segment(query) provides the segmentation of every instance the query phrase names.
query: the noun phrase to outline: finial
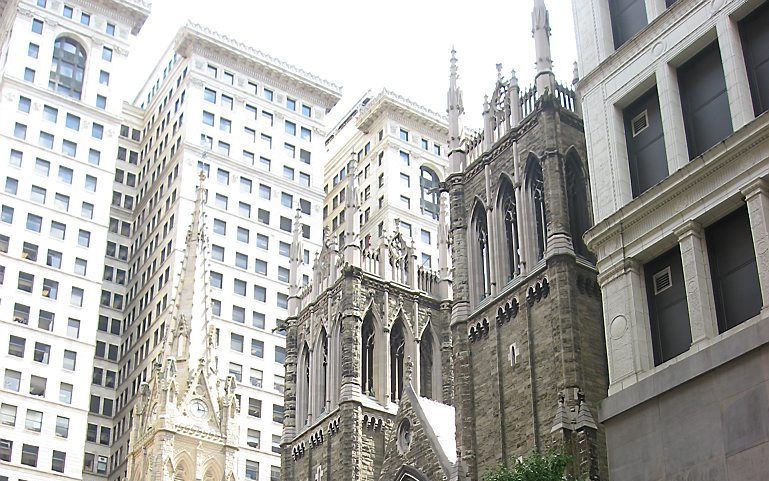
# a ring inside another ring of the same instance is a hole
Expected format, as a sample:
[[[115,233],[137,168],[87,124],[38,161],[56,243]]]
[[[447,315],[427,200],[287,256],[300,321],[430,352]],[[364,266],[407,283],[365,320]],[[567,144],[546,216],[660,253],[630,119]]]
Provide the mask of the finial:
[[[496,66],[497,73],[497,77],[498,81],[501,81],[502,79],[502,70],[503,66],[502,63],[497,63]]]
[[[205,171],[201,169],[199,172],[199,179],[201,184],[206,180],[206,176]],[[576,63],[575,64],[576,66]]]
[[[511,72],[511,76],[510,83],[511,87],[517,88],[519,86],[517,77],[515,69],[512,69]]]
[[[456,55],[456,51],[452,45],[450,64],[450,71],[451,77],[456,78],[458,75],[458,67],[457,65],[458,61]]]
[[[578,83],[579,79],[579,73],[578,64],[576,60],[574,63],[573,61],[573,77],[572,84],[575,85]]]

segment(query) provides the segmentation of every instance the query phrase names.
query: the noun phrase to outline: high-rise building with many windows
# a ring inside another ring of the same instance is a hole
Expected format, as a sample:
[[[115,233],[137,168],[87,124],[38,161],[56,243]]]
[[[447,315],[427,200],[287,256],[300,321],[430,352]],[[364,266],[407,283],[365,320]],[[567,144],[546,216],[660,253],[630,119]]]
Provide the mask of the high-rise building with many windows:
[[[339,86],[198,25],[189,24],[180,30],[134,102],[124,103],[115,87],[128,82],[121,68],[132,40],[149,14],[149,5],[138,0],[106,1],[97,4],[51,0],[3,2],[0,66],[0,151],[3,156],[0,235],[0,336],[3,357],[0,438],[0,480],[37,479],[127,479],[130,430],[139,393],[161,363],[172,313],[201,171],[205,174],[203,211],[209,247],[205,252],[208,291],[206,308],[213,328],[215,378],[234,377],[241,410],[236,414],[239,448],[234,468],[239,479],[273,480],[279,473],[280,436],[282,431],[284,338],[276,328],[288,303],[289,249],[295,227],[304,238],[303,260],[308,267],[322,240],[323,133],[320,125],[341,96]],[[309,282],[309,266],[298,282]]]
[[[598,413],[606,433],[610,479],[635,480],[711,479],[728,480],[765,480],[769,471],[769,414],[768,373],[769,239],[769,145],[766,141],[769,127],[769,2],[763,0],[574,0],[581,74],[578,89],[582,97],[596,225],[586,235],[588,245],[596,254],[601,288],[609,372],[609,393]]]

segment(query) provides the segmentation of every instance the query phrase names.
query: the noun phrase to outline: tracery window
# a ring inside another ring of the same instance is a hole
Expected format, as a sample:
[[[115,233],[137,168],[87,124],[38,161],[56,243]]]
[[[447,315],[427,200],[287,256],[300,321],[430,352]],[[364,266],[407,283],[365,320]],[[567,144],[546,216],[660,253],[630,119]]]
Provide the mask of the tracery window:
[[[583,236],[591,224],[588,206],[587,183],[579,158],[575,154],[571,154],[566,157],[565,168],[568,209],[570,225],[570,231],[575,253],[584,257],[590,257],[591,255],[584,242]]]
[[[50,71],[49,84],[49,88],[57,92],[68,96],[75,99],[80,100],[82,96],[86,62],[86,56],[85,49],[76,41],[68,37],[59,37],[55,42],[52,63]]]
[[[371,396],[375,396],[374,387],[374,355],[375,339],[374,326],[371,317],[367,316],[363,324],[361,334],[362,341],[361,376],[361,389],[364,394]]]
[[[434,348],[434,344],[430,326],[428,325],[423,334],[420,343],[420,355],[419,359],[420,367],[420,396],[433,399],[435,398],[433,391]]]
[[[521,265],[520,244],[518,229],[518,219],[516,199],[512,185],[505,179],[500,190],[498,207],[502,220],[502,226],[504,234],[504,255],[506,258],[503,264],[506,270],[507,276],[507,281],[520,274]]]
[[[390,357],[391,385],[390,400],[395,401],[400,400],[403,389],[405,346],[405,339],[402,321],[398,320],[394,325],[390,337]]]
[[[485,208],[479,202],[474,209],[472,220],[472,224],[474,228],[475,240],[475,245],[472,247],[475,252],[474,256],[475,260],[475,269],[478,275],[476,285],[476,291],[479,301],[490,295],[491,291],[490,260],[489,241],[488,226]]]
[[[319,354],[320,368],[318,388],[318,397],[320,404],[319,408],[316,412],[321,413],[325,411],[328,401],[328,392],[327,388],[329,375],[329,364],[328,337],[324,328],[320,337],[320,350]]]
[[[546,247],[547,231],[547,221],[544,194],[544,184],[542,170],[538,161],[533,159],[529,161],[527,176],[527,186],[531,200],[533,215],[535,222],[536,246],[536,260],[541,260],[544,256]]]
[[[422,213],[431,217],[436,220],[438,220],[439,214],[439,191],[438,193],[439,181],[438,176],[430,169],[426,167],[422,167],[420,170],[421,206]]]
[[[310,355],[309,346],[305,343],[302,352],[300,373],[298,373],[301,377],[301,383],[298,387],[298,393],[299,405],[297,406],[299,425],[304,427],[308,422],[308,414],[310,394]]]

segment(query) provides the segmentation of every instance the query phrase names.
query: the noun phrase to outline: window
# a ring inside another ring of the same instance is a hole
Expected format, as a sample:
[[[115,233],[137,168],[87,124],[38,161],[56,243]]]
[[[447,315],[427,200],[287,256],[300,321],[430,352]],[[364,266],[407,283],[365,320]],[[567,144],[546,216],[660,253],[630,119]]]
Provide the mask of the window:
[[[78,42],[68,37],[59,37],[54,44],[54,50],[50,76],[48,85],[50,89],[75,99],[80,100],[82,95],[83,84],[85,75],[86,55],[85,50]]]
[[[23,155],[23,153],[19,151],[15,150],[12,149],[10,153],[9,160],[9,164],[14,167],[20,167],[22,163]]]
[[[260,447],[260,431],[252,429],[247,429],[247,445],[252,448],[259,449]]]
[[[261,249],[265,250],[269,248],[269,238],[265,235],[261,234],[257,234],[256,239],[256,246]]]
[[[272,435],[272,444],[271,449],[273,453],[277,453],[280,454],[281,450],[280,448],[281,438],[279,435]]]
[[[13,405],[3,403],[0,407],[0,424],[11,426],[15,426],[17,411],[17,407]]]
[[[769,64],[769,40],[766,27],[769,21],[769,4],[765,3],[758,8],[739,23],[739,27],[746,67],[753,104],[754,112],[756,116],[769,110],[769,72],[766,68]]]
[[[256,285],[255,285],[253,290],[254,292],[254,299],[261,302],[266,302],[266,288],[262,286]]]
[[[11,206],[2,205],[2,211],[0,215],[0,220],[5,223],[9,223],[9,224],[13,222],[14,210]],[[7,253],[7,248],[3,250]],[[28,221],[28,230],[29,228],[29,220]],[[36,231],[39,232],[39,229]],[[28,218],[29,219],[29,215]]]
[[[267,266],[268,266],[266,261],[260,259],[256,259],[255,262],[255,273],[263,275],[267,275]]]
[[[220,123],[219,127],[221,131],[228,133],[231,133],[232,128],[232,124],[230,120],[222,117],[221,119],[220,117]]]
[[[264,345],[263,341],[255,339],[251,339],[251,355],[258,358],[264,358]]]
[[[17,371],[6,369],[4,377],[4,389],[11,390],[9,391],[19,392],[20,386],[21,373]]]
[[[712,147],[731,134],[733,129],[718,41],[708,46],[678,69],[678,78],[689,156],[693,159]]]
[[[399,138],[404,141],[407,142],[409,141],[409,132],[406,130],[401,128],[399,132]]]
[[[83,299],[84,293],[83,289],[76,287],[72,287],[71,294],[70,304],[77,307],[82,307],[83,303]]]
[[[286,120],[285,123],[285,132],[290,135],[295,136],[296,134],[296,124],[290,121]]]
[[[60,402],[67,404],[71,404],[72,401],[73,387],[71,384],[65,383],[61,383],[60,385],[59,398]]]
[[[107,72],[103,70],[100,71],[99,79],[99,83],[103,85],[109,85],[110,79],[110,74]]]
[[[212,90],[208,88],[204,88],[204,100],[211,103],[216,103],[217,94],[216,91]]]
[[[30,379],[30,385],[29,394],[36,396],[44,397],[45,395],[47,380],[44,378],[38,376],[32,375]]]
[[[80,325],[80,321],[75,319],[69,318],[67,328],[67,336],[73,338],[77,339],[79,337]]]
[[[609,7],[614,43],[614,47],[618,48],[630,39],[648,23],[646,9],[644,0],[609,0]]]
[[[111,23],[107,23],[106,26],[105,31],[108,35],[113,36],[115,36],[116,32],[116,27],[115,25]]]
[[[289,273],[290,273],[289,269],[285,268],[286,267],[279,266],[278,269],[278,280],[281,282],[289,282]]]
[[[222,235],[226,235],[226,222],[222,220],[218,219],[214,219],[213,227],[213,231],[215,234]]]
[[[76,157],[77,153],[77,144],[66,139],[62,141],[62,153],[70,157]]]
[[[258,209],[257,213],[257,217],[258,221],[264,224],[269,224],[270,222],[270,212],[266,210],[262,209]]]
[[[258,462],[250,460],[246,460],[245,475],[246,480],[257,480],[259,476],[259,466]]]
[[[691,345],[691,335],[685,286],[684,282],[680,249],[676,247],[643,266],[644,270],[651,328],[652,345],[655,365],[658,365],[688,350]]]
[[[80,23],[84,25],[90,25],[90,14],[83,12],[82,11],[81,16]]]
[[[203,112],[202,120],[203,124],[210,126],[214,126],[214,122],[215,118],[214,114],[206,111]]]
[[[63,9],[63,16],[67,18],[72,19],[73,17],[73,8],[65,5]]]
[[[238,227],[237,230],[237,240],[241,242],[248,243],[250,237],[250,233],[248,229],[242,227]]]
[[[31,409],[27,409],[26,416],[25,425],[25,429],[34,432],[41,432],[42,426],[43,416],[43,412],[37,411]]]
[[[32,32],[36,33],[37,34],[42,34],[44,24],[42,20],[37,19],[33,19],[32,24]]]
[[[26,339],[14,335],[10,335],[9,342],[8,350],[8,354],[17,357],[24,358]]]
[[[279,346],[275,346],[275,362],[281,365],[285,363],[285,361],[286,353],[285,348]]]
[[[19,272],[18,279],[18,289],[27,292],[31,293],[33,289],[34,281],[34,275],[27,273],[23,272]]]
[[[63,417],[58,415],[56,421],[55,434],[57,437],[68,438],[69,422],[69,418]]]
[[[225,108],[229,110],[233,110],[233,98],[223,94],[221,96],[221,105]]]
[[[29,113],[30,112],[31,104],[31,99],[30,99],[26,97],[20,96],[18,104],[18,110],[25,113]]]
[[[84,187],[85,185],[85,190],[89,192],[94,192],[96,191],[97,183],[97,178],[90,175],[86,175],[85,180]]]
[[[5,192],[10,194],[12,195],[16,195],[18,190],[18,180],[10,177],[6,178],[5,188]]]
[[[14,133],[14,137],[22,140],[26,139],[27,131],[27,126],[23,124],[17,122],[16,124],[15,122]]]
[[[222,288],[223,278],[222,274],[214,271],[211,271],[210,276],[210,283],[213,288],[217,288],[220,289]]]
[[[291,144],[287,143],[284,143],[284,149],[287,155],[291,158],[295,158],[295,146]]]
[[[45,176],[49,176],[50,166],[50,162],[42,159],[38,158],[35,164],[35,173]]]
[[[74,371],[76,366],[77,353],[73,351],[65,350],[63,360],[63,367],[65,370]]]
[[[53,449],[52,456],[52,461],[51,470],[57,472],[63,473],[65,468],[66,458],[66,452],[58,451]]]
[[[263,199],[270,200],[271,196],[271,189],[268,185],[260,184],[259,189],[259,197]]]
[[[245,296],[246,294],[246,290],[247,284],[245,281],[238,279],[234,279],[233,283],[233,287],[234,293],[238,295]]]
[[[259,312],[253,311],[252,314],[252,326],[260,329],[264,329],[265,327],[265,316],[264,314]]]
[[[283,423],[284,413],[284,406],[275,404],[273,406],[273,414],[272,419],[274,422],[282,424]]]
[[[284,165],[283,170],[283,177],[289,180],[294,180],[295,172],[293,168]]]
[[[755,316],[761,311],[762,301],[755,253],[748,211],[743,207],[710,226],[705,230],[719,331],[724,332]]]
[[[50,236],[55,239],[64,240],[66,232],[66,225],[60,222],[52,221],[50,229]]]
[[[300,171],[299,176],[299,184],[302,186],[306,187],[310,187],[311,181],[310,175],[306,173]]]
[[[51,346],[40,342],[36,342],[33,355],[33,359],[37,362],[48,364],[50,359],[50,352]]]
[[[5,439],[0,439],[0,461],[10,462],[12,457],[12,453],[13,441]],[[8,479],[6,476],[4,481]]]
[[[42,296],[48,298],[56,300],[58,295],[59,282],[48,279],[44,279],[43,283]]]
[[[230,349],[237,352],[243,352],[244,346],[244,339],[242,335],[234,334],[236,333],[231,333],[230,345]]]
[[[286,243],[287,242],[280,241],[279,246],[279,254],[282,256],[289,257],[290,255],[290,244]]]
[[[22,248],[22,259],[26,259],[32,261],[37,261],[38,253],[38,246],[24,241]]]
[[[23,444],[22,449],[21,464],[33,467],[37,466],[39,448],[36,446],[25,444]]]
[[[266,88],[264,89],[263,90],[263,95],[265,99],[271,102],[273,101],[274,94],[272,90]]]
[[[102,52],[102,59],[108,62],[112,61],[113,54],[113,50],[111,48],[104,46]]]
[[[262,404],[260,399],[249,398],[248,409],[248,415],[253,417],[260,418],[261,416],[261,410]],[[261,387],[261,371],[258,371],[260,375],[259,380],[259,387]]]
[[[24,80],[28,82],[34,82],[35,80],[35,70],[32,69],[27,67],[24,71]]]

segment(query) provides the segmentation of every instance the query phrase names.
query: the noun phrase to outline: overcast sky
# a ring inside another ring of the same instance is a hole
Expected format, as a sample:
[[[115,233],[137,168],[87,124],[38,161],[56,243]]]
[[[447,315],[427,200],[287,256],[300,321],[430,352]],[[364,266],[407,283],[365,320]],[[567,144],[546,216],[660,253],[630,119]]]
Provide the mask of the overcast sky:
[[[496,79],[496,63],[502,63],[505,79],[515,67],[521,86],[531,85],[534,74],[534,48],[531,33],[531,13],[533,0],[390,0],[383,2],[344,0],[303,0],[281,1],[258,0],[154,0],[151,15],[141,32],[132,51],[128,72],[135,72],[135,81],[125,98],[132,99],[179,27],[189,19],[231,36],[262,51],[343,86],[343,100],[335,110],[342,110],[368,89],[380,90],[383,86],[440,113],[445,113],[450,51],[453,44],[457,51],[466,113],[465,124],[470,127],[480,127],[483,96],[490,93]],[[546,0],[551,19],[553,56],[558,80],[570,83],[576,57],[571,0]]]

